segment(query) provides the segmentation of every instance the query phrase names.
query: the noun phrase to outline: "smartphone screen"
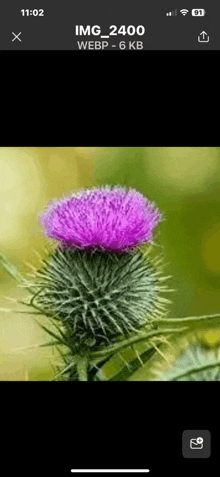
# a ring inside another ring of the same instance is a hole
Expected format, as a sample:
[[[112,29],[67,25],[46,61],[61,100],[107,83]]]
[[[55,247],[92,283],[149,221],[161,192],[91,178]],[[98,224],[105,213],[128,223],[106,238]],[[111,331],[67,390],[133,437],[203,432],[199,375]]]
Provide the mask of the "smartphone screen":
[[[213,0],[51,0],[0,0],[0,69],[1,101],[0,165],[0,377],[2,412],[2,465],[9,475],[78,476],[115,474],[119,476],[188,476],[217,475],[219,450],[220,312],[220,181],[219,98],[220,3]]]

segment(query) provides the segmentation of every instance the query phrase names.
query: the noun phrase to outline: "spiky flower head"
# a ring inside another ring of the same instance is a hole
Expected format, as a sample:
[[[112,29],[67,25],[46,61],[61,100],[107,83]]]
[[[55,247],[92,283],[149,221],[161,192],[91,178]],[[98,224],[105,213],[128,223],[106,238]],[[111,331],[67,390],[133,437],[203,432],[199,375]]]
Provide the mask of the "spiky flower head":
[[[75,350],[99,349],[112,343],[112,339],[120,335],[127,335],[137,330],[142,326],[148,323],[149,317],[159,314],[162,307],[159,295],[160,284],[157,270],[149,261],[140,250],[134,253],[107,252],[95,251],[91,253],[85,253],[85,251],[68,248],[62,250],[58,248],[45,262],[45,266],[38,270],[36,284],[39,290],[35,302],[47,312],[52,313],[55,319],[59,321],[63,331]]]
[[[89,189],[84,189],[68,197],[50,203],[46,211],[40,217],[41,222],[45,229],[45,232],[48,237],[58,240],[64,245],[80,249],[90,248],[109,251],[125,251],[150,241],[155,227],[162,218],[161,214],[148,199],[136,190],[119,186],[106,186]]]

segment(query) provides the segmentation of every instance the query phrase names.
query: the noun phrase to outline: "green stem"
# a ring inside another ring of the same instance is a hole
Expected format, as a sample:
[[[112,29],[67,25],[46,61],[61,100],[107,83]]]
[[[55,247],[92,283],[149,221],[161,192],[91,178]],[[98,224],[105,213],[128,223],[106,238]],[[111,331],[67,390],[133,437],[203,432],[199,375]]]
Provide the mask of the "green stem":
[[[77,371],[79,378],[80,381],[88,381],[87,370],[88,364],[88,360],[86,356],[77,356]]]
[[[188,328],[190,327],[181,327],[183,328],[175,329],[169,329],[153,330],[149,332],[140,334],[123,341],[122,343],[118,343],[103,350],[91,353],[89,357],[94,358],[105,356],[107,357],[108,355],[109,354],[117,352],[124,348],[128,347],[129,345],[137,343],[162,334],[163,335],[167,333],[170,334],[178,332],[182,332],[190,329]]]
[[[196,323],[196,324],[200,323],[202,324],[204,322],[209,325],[210,322],[214,324],[214,318],[220,318],[220,312],[216,314],[199,316],[194,316],[179,318],[170,318],[164,319],[166,318],[157,319],[152,321],[153,324],[163,325],[163,324],[167,325],[172,324],[177,324],[178,326],[182,324],[190,325],[192,323]]]

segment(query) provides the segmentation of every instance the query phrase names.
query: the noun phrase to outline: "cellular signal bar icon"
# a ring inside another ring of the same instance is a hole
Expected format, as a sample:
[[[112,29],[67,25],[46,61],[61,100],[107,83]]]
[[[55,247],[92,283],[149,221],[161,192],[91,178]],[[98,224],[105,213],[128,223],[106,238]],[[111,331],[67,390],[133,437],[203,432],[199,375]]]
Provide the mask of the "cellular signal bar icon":
[[[177,10],[176,10],[174,11],[173,11],[166,13],[166,16],[176,16],[177,14]]]

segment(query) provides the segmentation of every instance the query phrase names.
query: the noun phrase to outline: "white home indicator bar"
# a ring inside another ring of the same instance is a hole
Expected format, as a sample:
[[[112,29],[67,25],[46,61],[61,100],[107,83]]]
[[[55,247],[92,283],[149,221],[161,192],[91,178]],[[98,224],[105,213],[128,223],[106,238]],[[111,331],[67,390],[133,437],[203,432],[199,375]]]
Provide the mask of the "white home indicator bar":
[[[83,473],[83,472],[88,473],[104,472],[113,473],[118,473],[116,472],[124,473],[129,472],[136,473],[136,472],[140,473],[150,472],[150,470],[148,469],[110,469],[71,469],[71,472],[75,472],[76,473],[80,472]]]

